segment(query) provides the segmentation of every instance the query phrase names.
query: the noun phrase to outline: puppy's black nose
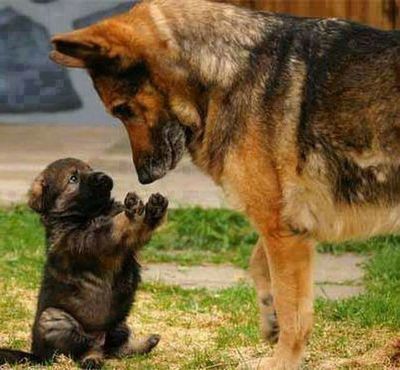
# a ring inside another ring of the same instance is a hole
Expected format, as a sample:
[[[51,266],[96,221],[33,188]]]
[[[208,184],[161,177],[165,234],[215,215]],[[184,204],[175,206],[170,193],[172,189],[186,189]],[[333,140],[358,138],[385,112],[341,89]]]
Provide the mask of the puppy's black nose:
[[[111,191],[113,187],[113,180],[107,175],[101,172],[96,172],[90,175],[90,182],[91,186],[103,191]]]

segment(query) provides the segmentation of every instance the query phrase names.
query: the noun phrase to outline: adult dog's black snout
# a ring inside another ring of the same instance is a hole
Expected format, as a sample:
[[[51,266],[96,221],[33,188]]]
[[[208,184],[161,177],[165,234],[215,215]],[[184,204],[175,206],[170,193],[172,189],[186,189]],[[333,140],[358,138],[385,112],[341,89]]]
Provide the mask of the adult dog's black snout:
[[[139,182],[144,185],[152,183],[154,181],[152,176],[150,172],[147,168],[143,167],[137,170],[137,171]]]
[[[113,180],[107,175],[101,172],[94,172],[94,173],[90,175],[89,180],[90,185],[96,189],[101,191],[108,192],[112,190],[113,186]]]

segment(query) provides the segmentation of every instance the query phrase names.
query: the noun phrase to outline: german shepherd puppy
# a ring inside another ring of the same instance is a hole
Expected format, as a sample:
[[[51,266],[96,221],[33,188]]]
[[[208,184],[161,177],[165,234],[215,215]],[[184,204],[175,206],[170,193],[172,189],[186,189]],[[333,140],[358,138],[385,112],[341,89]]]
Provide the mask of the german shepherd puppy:
[[[110,195],[113,185],[112,178],[101,172],[95,172],[85,162],[69,158],[56,161],[48,166],[33,183],[29,199],[29,206],[40,214],[46,231],[47,255],[32,334],[32,354],[8,350],[0,350],[0,364],[7,362],[16,363],[26,362],[43,363],[51,360],[58,354],[67,355],[80,362],[83,368],[100,368],[105,357],[122,357],[150,352],[159,342],[160,337],[154,334],[140,340],[134,340],[126,323],[140,279],[140,266],[137,260],[137,252],[150,238],[154,230],[162,221],[166,213],[168,201],[160,195],[152,195],[145,206],[135,193],[128,193],[124,205],[113,200]]]
[[[274,356],[255,366],[265,369],[294,369],[299,368],[313,319],[312,262],[316,241],[336,241],[400,231],[400,32],[387,32],[339,19],[308,19],[253,11],[221,3],[197,0],[154,0],[141,2],[129,12],[74,32],[53,37],[54,51],[50,54],[53,61],[66,66],[87,69],[101,98],[109,112],[123,121],[131,142],[134,161],[141,183],[150,183],[174,168],[187,147],[194,162],[236,199],[261,234],[250,264],[258,293],[264,337],[278,341]]]

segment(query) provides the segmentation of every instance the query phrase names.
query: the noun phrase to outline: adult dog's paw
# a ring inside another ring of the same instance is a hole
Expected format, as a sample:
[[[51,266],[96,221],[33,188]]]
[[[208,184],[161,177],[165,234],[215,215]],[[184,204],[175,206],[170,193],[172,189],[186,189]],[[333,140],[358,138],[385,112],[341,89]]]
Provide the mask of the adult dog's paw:
[[[133,219],[137,216],[141,216],[143,213],[145,209],[145,207],[142,201],[136,193],[131,192],[126,195],[124,203],[125,207],[125,213],[127,217]]]
[[[163,219],[166,214],[168,206],[168,199],[161,195],[162,194],[157,193],[151,195],[148,202],[145,207],[145,222],[149,225],[153,227],[157,226]]]

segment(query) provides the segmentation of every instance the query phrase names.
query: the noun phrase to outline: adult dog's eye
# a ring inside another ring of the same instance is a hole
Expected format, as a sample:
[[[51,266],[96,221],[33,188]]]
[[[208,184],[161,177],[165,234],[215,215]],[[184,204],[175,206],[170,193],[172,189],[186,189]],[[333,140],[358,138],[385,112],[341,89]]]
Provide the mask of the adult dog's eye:
[[[117,117],[122,118],[132,118],[134,115],[134,113],[130,107],[126,104],[121,104],[119,105],[118,105],[112,109],[112,114]]]
[[[71,175],[69,179],[69,183],[74,184],[78,183],[79,181],[79,179],[77,175]]]

